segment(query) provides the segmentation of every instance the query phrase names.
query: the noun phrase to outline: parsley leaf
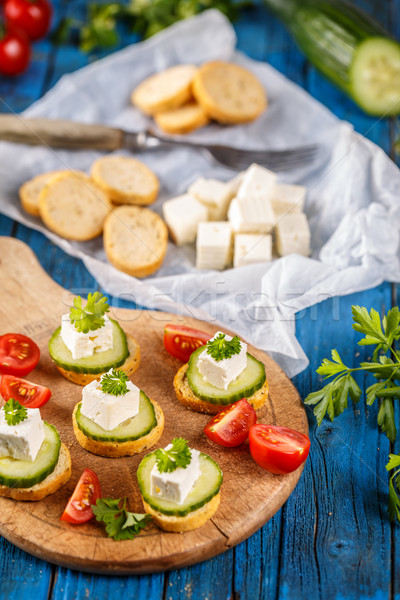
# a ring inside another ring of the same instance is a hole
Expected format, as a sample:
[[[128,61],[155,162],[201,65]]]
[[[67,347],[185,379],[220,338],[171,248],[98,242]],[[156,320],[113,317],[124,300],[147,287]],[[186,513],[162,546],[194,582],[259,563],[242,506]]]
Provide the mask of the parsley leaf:
[[[134,513],[127,511],[126,506],[126,498],[122,499],[104,498],[100,498],[96,500],[96,505],[92,505],[92,509],[97,521],[104,523],[107,534],[115,540],[120,540],[133,539],[151,520],[151,515]]]
[[[208,341],[206,345],[207,350],[207,354],[209,354],[218,362],[224,359],[230,358],[232,355],[239,354],[241,349],[241,342],[239,336],[234,336],[231,341],[226,340],[225,334],[221,333],[216,337]]]
[[[179,467],[186,468],[191,461],[191,451],[186,440],[182,438],[173,438],[170,449],[160,449],[156,450],[156,461],[159,472],[171,472]]]
[[[16,399],[11,398],[4,404],[3,409],[5,414],[5,418],[8,425],[13,426],[18,424],[26,419],[27,419],[27,408],[19,403]]]
[[[100,292],[94,292],[93,294],[89,293],[86,305],[82,307],[82,298],[79,296],[75,297],[73,302],[74,306],[70,310],[70,322],[75,324],[75,328],[78,332],[85,333],[96,330],[102,327],[105,322],[104,317],[105,313],[109,311],[109,306],[107,302],[107,298]]]
[[[102,390],[105,393],[110,394],[115,396],[124,395],[128,393],[128,389],[127,385],[128,377],[126,373],[121,370],[112,369],[111,371],[106,373],[102,376],[100,381]]]
[[[391,521],[395,521],[397,519],[400,523],[400,455],[389,454],[389,461],[385,468],[389,471],[391,471],[397,468],[391,476],[389,482],[389,498],[388,509],[389,517]]]

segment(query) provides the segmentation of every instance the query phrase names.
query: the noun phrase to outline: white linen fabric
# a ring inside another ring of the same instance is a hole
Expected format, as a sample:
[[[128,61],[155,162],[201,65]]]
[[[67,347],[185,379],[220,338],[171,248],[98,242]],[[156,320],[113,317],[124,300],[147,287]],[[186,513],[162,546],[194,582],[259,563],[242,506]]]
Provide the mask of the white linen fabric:
[[[219,11],[211,10],[177,24],[146,41],[126,48],[62,78],[45,96],[25,111],[24,116],[69,119],[82,122],[108,124],[139,132],[151,122],[131,105],[129,98],[133,87],[152,73],[178,63],[200,63],[214,59],[230,60],[249,68],[265,86],[269,100],[268,110],[253,123],[240,126],[222,127],[215,124],[191,134],[188,139],[229,144],[245,148],[279,149],[313,143],[319,144],[318,157],[311,165],[279,174],[279,181],[307,186],[306,211],[312,234],[312,257],[292,255],[266,264],[251,265],[219,272],[197,270],[194,265],[195,247],[177,247],[170,241],[165,262],[158,272],[144,280],[139,280],[118,271],[107,262],[101,237],[86,243],[69,242],[48,231],[39,220],[24,213],[18,201],[18,188],[26,180],[46,170],[72,168],[88,170],[100,153],[93,151],[67,151],[0,143],[0,211],[13,219],[42,232],[68,254],[81,258],[89,270],[108,293],[142,305],[211,321],[235,331],[247,341],[268,352],[291,377],[303,370],[309,362],[295,336],[295,313],[324,299],[369,288],[386,280],[400,282],[399,255],[400,208],[400,171],[379,147],[353,131],[351,125],[340,120],[302,89],[267,64],[251,60],[235,50],[235,33],[227,19]],[[137,156],[158,174],[162,184],[160,197],[152,207],[160,213],[163,200],[182,193],[199,176],[229,179],[237,173],[213,163],[198,151],[178,148],[143,153]]]

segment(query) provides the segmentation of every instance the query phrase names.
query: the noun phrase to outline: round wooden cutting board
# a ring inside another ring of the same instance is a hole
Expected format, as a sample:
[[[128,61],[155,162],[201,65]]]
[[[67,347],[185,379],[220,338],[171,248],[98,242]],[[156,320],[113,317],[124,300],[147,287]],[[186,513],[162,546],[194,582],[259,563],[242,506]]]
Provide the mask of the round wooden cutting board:
[[[72,461],[72,476],[69,482],[54,494],[38,502],[19,502],[0,497],[0,533],[10,541],[29,553],[56,564],[85,571],[113,574],[147,573],[185,566],[213,557],[247,538],[275,514],[292,492],[300,476],[303,467],[286,476],[273,476],[257,466],[252,459],[247,446],[227,449],[210,442],[201,431],[211,417],[187,410],[177,402],[173,388],[173,376],[181,364],[166,352],[163,345],[163,327],[168,322],[182,323],[202,329],[213,334],[217,329],[214,325],[162,312],[111,308],[111,316],[119,321],[124,330],[133,335],[141,346],[142,360],[139,369],[132,377],[133,382],[162,405],[165,415],[165,429],[158,446],[165,446],[175,436],[184,436],[192,446],[208,454],[220,464],[224,475],[220,507],[211,520],[197,530],[182,534],[161,532],[153,523],[133,540],[117,541],[107,538],[102,524],[96,522],[75,526],[60,521],[60,516],[84,468],[89,466],[99,476],[103,497],[128,498],[129,511],[143,512],[136,479],[136,469],[144,455],[116,459],[99,457],[83,450],[74,438],[71,415],[74,406],[81,398],[81,387],[70,383],[59,374],[49,357],[47,344],[62,315],[69,311],[73,296],[49,278],[30,249],[18,240],[2,237],[0,241],[0,333],[20,332],[33,338],[41,349],[41,360],[28,379],[51,388],[53,397],[41,410],[43,418],[57,427],[63,441],[70,449]],[[264,353],[250,347],[249,351],[265,364],[270,388],[269,399],[260,416],[260,421],[287,426],[307,434],[308,426],[305,412],[297,391],[280,367]]]

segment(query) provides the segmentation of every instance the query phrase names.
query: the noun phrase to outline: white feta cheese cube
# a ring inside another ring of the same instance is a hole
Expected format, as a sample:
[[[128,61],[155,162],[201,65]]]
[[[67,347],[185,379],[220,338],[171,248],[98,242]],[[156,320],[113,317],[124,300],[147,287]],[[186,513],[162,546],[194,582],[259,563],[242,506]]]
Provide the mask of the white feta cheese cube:
[[[271,191],[275,184],[278,176],[273,172],[256,164],[252,164],[244,173],[242,183],[241,181],[237,194],[237,198],[246,200],[251,197],[252,198],[268,199]]]
[[[276,243],[276,248],[279,255],[284,256],[294,253],[306,256],[310,255],[310,231],[307,219],[304,213],[289,213],[278,222],[275,229]]]
[[[160,473],[156,463],[153,467],[150,475],[151,479],[151,488],[150,493],[153,497],[165,499],[180,505],[183,504],[192,488],[200,475],[200,452],[195,449],[191,449],[191,462],[185,468],[179,467],[171,472],[164,472]],[[166,449],[171,448],[171,444],[166,447]]]
[[[277,220],[282,216],[290,212],[294,212],[296,213],[303,212],[306,190],[304,186],[285,184],[276,184],[273,188],[271,192],[270,198]]]
[[[196,250],[196,267],[202,269],[215,269],[220,270],[230,265],[232,258],[232,230],[229,222],[206,222],[199,224],[198,228]]]
[[[195,242],[197,231],[198,223],[208,220],[208,209],[192,195],[185,194],[166,201],[163,205],[163,214],[172,238],[177,245],[181,245]]]
[[[75,327],[71,322],[69,314],[62,315],[61,326],[61,336],[66,346],[71,352],[73,359],[78,359],[92,355],[96,352],[102,352],[113,348],[113,327],[109,318],[104,314],[104,325],[99,329],[86,333],[78,332]]]
[[[197,198],[208,210],[208,220],[213,221],[221,221],[226,219],[228,207],[230,202],[233,197],[231,186],[227,183],[213,179],[206,179],[201,177],[194,182],[188,189],[188,192]]]
[[[243,180],[244,176],[244,172],[240,172],[240,173],[226,183],[230,186],[231,194],[232,198],[236,196],[238,192],[240,186]]]
[[[197,365],[199,371],[206,381],[217,388],[226,390],[231,382],[234,381],[247,366],[247,345],[241,340],[241,345],[240,352],[222,360],[218,361],[208,354],[206,348],[199,356]],[[233,340],[231,336],[224,334],[227,341]],[[223,332],[218,331],[212,339],[214,339]]]
[[[128,380],[127,383],[128,391],[126,394],[117,396],[103,392],[99,381],[94,380],[83,388],[82,395],[81,414],[85,416],[107,431],[111,431],[126,420],[134,417],[139,413],[140,389]]]
[[[16,425],[8,425],[5,416],[4,410],[0,409],[0,457],[11,457],[15,459],[34,461],[45,438],[44,426],[39,409],[27,409],[27,418]]]
[[[250,197],[245,200],[235,197],[231,203],[228,212],[228,218],[233,230],[237,233],[270,233],[276,221],[275,214],[271,203],[268,198]]]
[[[264,234],[238,234],[235,236],[234,249],[234,267],[238,267],[259,262],[268,262],[272,260],[272,236]]]

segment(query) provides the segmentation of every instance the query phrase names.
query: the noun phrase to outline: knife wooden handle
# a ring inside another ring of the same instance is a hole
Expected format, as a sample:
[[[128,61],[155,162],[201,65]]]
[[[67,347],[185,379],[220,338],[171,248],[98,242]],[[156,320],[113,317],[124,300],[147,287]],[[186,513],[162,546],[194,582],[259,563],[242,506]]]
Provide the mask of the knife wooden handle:
[[[115,150],[122,147],[124,134],[122,130],[100,125],[85,124],[70,121],[39,118],[27,118],[17,115],[0,114],[0,140],[8,141],[33,145],[41,145],[56,148],[90,149],[105,150]]]

